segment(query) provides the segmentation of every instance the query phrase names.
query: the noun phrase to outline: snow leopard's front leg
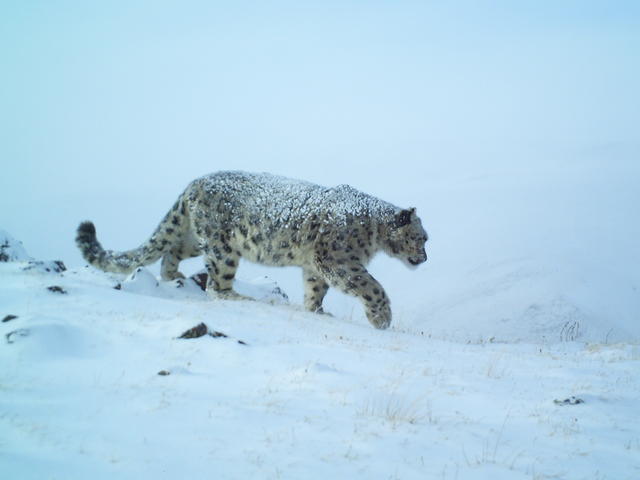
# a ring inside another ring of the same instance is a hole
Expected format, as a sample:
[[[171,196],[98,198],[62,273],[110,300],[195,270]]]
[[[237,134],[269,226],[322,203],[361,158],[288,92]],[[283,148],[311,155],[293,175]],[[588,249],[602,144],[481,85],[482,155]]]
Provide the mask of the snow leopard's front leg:
[[[389,299],[380,283],[370,274],[362,264],[343,258],[326,258],[316,257],[316,265],[329,284],[350,295],[354,295],[360,299],[364,306],[367,318],[373,326],[379,329],[385,329],[389,327],[392,317]]]

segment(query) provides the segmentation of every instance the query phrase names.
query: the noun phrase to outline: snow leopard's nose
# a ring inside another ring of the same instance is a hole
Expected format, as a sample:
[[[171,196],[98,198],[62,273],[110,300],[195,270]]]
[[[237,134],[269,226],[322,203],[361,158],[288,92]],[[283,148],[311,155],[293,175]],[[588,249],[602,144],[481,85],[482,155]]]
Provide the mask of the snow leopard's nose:
[[[419,256],[415,257],[415,260],[417,260],[417,263],[415,263],[416,265],[419,264],[423,263],[427,261],[427,255],[425,249],[423,248]]]
[[[427,258],[426,252],[423,251],[421,255],[414,257],[409,257],[408,259],[409,263],[416,266],[425,262],[426,262]]]

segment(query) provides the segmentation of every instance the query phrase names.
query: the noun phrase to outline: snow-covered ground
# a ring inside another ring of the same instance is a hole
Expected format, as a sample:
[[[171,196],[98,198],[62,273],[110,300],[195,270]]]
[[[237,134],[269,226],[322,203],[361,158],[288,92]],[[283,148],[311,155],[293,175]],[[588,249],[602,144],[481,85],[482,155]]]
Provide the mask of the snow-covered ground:
[[[34,265],[25,251],[15,246],[9,262],[0,263],[0,335],[0,470],[3,478],[28,479],[321,478],[412,479],[634,479],[640,477],[640,419],[638,415],[640,351],[637,341],[618,343],[589,343],[572,341],[574,325],[553,341],[500,343],[498,330],[476,342],[436,339],[416,328],[393,327],[386,331],[374,330],[360,315],[335,317],[305,313],[295,302],[289,303],[265,280],[241,282],[238,289],[263,301],[211,301],[189,280],[183,285],[159,282],[145,269],[128,278],[81,267],[60,272],[46,271],[48,263]],[[184,339],[176,338],[201,322],[225,336]],[[547,321],[532,314],[521,326],[522,335]]]

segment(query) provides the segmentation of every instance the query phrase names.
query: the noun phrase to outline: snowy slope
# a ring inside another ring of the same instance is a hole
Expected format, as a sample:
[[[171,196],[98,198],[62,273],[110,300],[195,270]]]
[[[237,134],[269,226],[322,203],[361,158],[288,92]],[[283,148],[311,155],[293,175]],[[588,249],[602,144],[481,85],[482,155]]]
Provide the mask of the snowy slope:
[[[81,267],[60,272],[27,268],[30,258],[24,251],[20,261],[0,263],[0,354],[0,468],[3,478],[29,479],[322,478],[404,479],[421,478],[464,479],[640,479],[640,421],[638,415],[640,348],[635,342],[613,344],[574,342],[570,325],[563,338],[503,343],[486,340],[471,343],[436,339],[400,321],[387,331],[376,331],[358,315],[333,317],[306,313],[295,303],[273,295],[269,282],[246,281],[238,287],[264,301],[238,302],[209,300],[195,285],[159,282],[144,269],[130,279]],[[227,336],[178,339],[181,333],[202,322]],[[557,303],[558,315],[572,316]],[[575,397],[584,403],[561,404]]]

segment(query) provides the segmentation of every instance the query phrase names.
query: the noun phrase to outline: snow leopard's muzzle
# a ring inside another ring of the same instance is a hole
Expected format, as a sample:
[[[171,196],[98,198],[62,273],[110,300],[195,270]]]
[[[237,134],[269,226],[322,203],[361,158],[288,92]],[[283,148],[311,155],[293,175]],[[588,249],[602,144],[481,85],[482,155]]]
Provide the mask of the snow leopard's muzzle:
[[[411,265],[416,266],[421,264],[427,261],[427,255],[425,251],[424,250],[419,254],[421,255],[407,257],[407,260]]]

